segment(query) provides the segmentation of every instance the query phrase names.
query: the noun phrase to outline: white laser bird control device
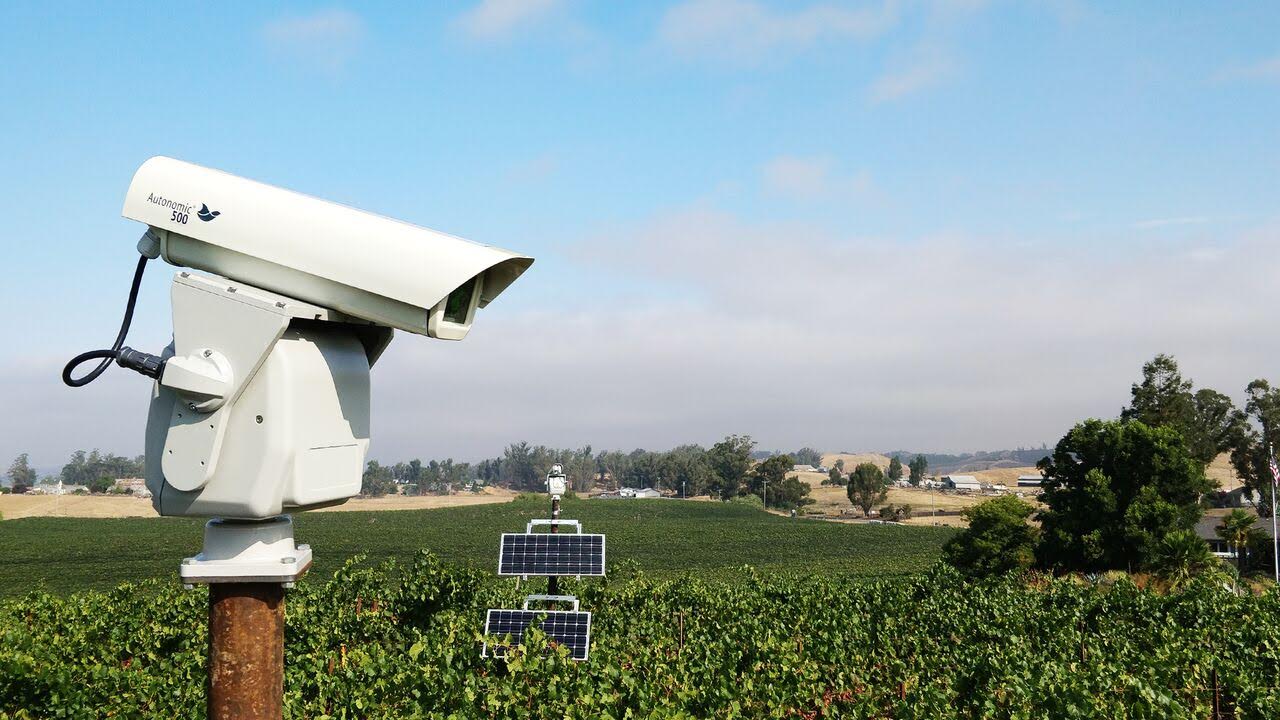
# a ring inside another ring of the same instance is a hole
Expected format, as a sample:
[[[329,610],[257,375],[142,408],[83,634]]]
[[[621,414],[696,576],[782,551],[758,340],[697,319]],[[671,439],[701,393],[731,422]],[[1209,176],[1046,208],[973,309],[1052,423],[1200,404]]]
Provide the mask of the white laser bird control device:
[[[397,329],[438,339],[461,340],[468,334],[478,311],[488,305],[534,262],[528,257],[166,157],[154,157],[139,168],[126,194],[122,215],[147,225],[123,324],[112,348],[80,354],[63,369],[63,380],[73,387],[88,384],[113,362],[154,378],[146,440],[146,479],[155,507],[162,515],[209,516],[232,520],[269,520],[286,511],[338,504],[359,493],[369,434],[369,372]],[[185,269],[172,280],[173,343],[155,356],[123,346],[146,261],[158,257]],[[88,374],[74,378],[75,367],[89,360],[101,360]]]

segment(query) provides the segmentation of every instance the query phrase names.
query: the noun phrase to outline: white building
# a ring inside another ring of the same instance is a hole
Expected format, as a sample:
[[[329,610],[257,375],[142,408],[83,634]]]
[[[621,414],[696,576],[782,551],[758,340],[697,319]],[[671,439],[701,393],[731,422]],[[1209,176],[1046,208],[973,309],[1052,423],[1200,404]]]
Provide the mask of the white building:
[[[945,487],[954,490],[959,491],[980,492],[982,488],[976,477],[967,475],[948,475],[943,477],[942,481]]]
[[[644,489],[624,487],[619,489],[618,496],[622,498],[632,499],[633,498],[645,499],[660,498],[662,493],[652,488],[642,488]]]
[[[1037,475],[1020,475],[1017,479],[1017,487],[1040,487],[1043,479],[1041,475],[1035,474]]]

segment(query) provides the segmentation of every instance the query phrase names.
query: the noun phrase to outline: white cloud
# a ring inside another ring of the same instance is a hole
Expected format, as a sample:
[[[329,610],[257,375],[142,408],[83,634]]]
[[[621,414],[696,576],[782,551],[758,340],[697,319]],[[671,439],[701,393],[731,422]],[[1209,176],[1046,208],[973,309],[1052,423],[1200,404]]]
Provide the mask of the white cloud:
[[[352,58],[363,44],[366,34],[366,28],[363,19],[351,12],[338,9],[328,9],[305,15],[282,18],[271,22],[264,26],[262,33],[264,41],[272,51],[331,73],[340,72]]]
[[[828,157],[802,157],[791,155],[783,155],[775,158],[762,167],[762,181],[766,191],[777,196],[806,200],[829,198],[849,199],[864,196],[873,188],[869,173],[863,171],[851,177],[837,175],[833,170],[834,162]]]
[[[891,0],[875,5],[857,8],[825,3],[813,4],[797,9],[775,10],[753,0],[688,0],[666,11],[661,23],[660,38],[677,51],[690,55],[701,55],[737,60],[756,60],[769,51],[803,49],[824,41],[853,40],[868,40],[881,36],[897,23],[899,2]]]
[[[750,432],[766,447],[783,448],[973,450],[1052,442],[1081,417],[1116,415],[1143,363],[1158,352],[1172,352],[1195,382],[1236,396],[1254,377],[1274,375],[1280,335],[1258,332],[1280,301],[1280,223],[1217,241],[1210,251],[1159,237],[1125,246],[1031,242],[1014,245],[961,236],[928,237],[907,241],[840,235],[804,223],[754,223],[708,209],[661,215],[637,226],[613,229],[571,250],[582,265],[551,261],[532,267],[556,267],[556,283],[585,288],[588,278],[627,278],[643,292],[623,297],[596,292],[557,307],[529,307],[518,284],[480,315],[467,341],[449,344],[400,333],[373,372],[373,458],[486,457],[521,439],[548,444],[662,448],[689,441],[710,443],[731,432]],[[95,447],[131,454],[141,451],[147,384],[119,368],[88,388],[74,392],[58,385],[59,358],[7,358],[0,377],[0,459],[28,450],[37,466],[56,466],[74,449]]]
[[[479,4],[459,17],[458,24],[465,32],[475,38],[485,40],[496,40],[508,37],[518,29],[535,24],[545,19],[563,5],[563,0],[482,0]]]
[[[933,48],[919,48],[903,61],[892,67],[874,81],[869,88],[868,95],[872,102],[879,103],[894,101],[938,85],[954,76],[957,71],[956,63],[949,55]]]

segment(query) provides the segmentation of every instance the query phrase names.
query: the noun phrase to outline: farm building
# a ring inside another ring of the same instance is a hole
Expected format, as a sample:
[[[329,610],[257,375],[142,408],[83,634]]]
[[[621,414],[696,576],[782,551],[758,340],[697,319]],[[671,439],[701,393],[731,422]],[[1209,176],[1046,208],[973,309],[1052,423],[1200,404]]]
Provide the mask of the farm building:
[[[146,485],[145,480],[141,478],[125,478],[116,480],[114,485],[115,491],[134,495],[139,497],[148,498],[152,496]]]
[[[1217,529],[1222,523],[1222,514],[1205,514],[1197,524],[1195,530],[1198,536],[1208,544],[1213,554],[1219,557],[1232,559],[1236,558],[1235,548],[1217,535]],[[1271,538],[1271,521],[1258,518],[1253,525],[1253,528],[1262,532],[1267,538]]]
[[[1020,475],[1017,479],[1017,487],[1037,487],[1041,486],[1043,479],[1042,475],[1036,474],[1034,475]]]
[[[981,485],[974,476],[966,475],[947,475],[942,478],[943,486],[949,489],[960,491],[967,491],[978,492],[982,490]]]
[[[658,490],[651,488],[642,488],[644,489],[626,487],[622,487],[616,493],[610,492],[600,494],[597,497],[601,499],[633,499],[660,498],[661,494]]]
[[[805,464],[794,464],[792,470],[794,472],[818,472],[818,469],[811,465]]]

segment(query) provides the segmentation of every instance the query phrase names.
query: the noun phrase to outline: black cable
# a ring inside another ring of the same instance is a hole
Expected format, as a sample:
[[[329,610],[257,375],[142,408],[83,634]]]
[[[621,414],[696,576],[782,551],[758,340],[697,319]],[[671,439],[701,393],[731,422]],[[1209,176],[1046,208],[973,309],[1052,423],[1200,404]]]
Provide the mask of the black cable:
[[[123,320],[117,337],[111,349],[97,350],[82,353],[69,361],[62,371],[62,381],[70,387],[81,387],[88,384],[101,375],[119,354],[130,327],[144,271],[149,258],[145,255],[141,255],[137,264],[129,295]],[[73,378],[72,374],[76,367],[91,359],[102,359],[98,366],[80,378]]]

